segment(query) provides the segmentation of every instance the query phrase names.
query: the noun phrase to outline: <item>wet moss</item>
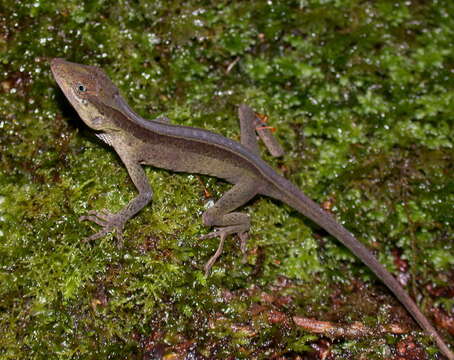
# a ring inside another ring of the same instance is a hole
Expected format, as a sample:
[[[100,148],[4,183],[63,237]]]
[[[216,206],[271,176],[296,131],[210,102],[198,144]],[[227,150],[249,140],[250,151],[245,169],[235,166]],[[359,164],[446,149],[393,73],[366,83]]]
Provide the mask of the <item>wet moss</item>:
[[[245,259],[241,257],[237,239],[229,241],[210,278],[203,275],[203,265],[217,248],[217,240],[198,240],[207,230],[200,223],[202,211],[230,187],[215,179],[146,168],[155,193],[153,202],[127,223],[123,248],[111,234],[90,244],[81,241],[97,227],[77,220],[90,209],[119,210],[136,192],[116,154],[97,139],[75,114],[51,77],[48,60],[55,57],[103,67],[121,89],[131,106],[148,119],[164,113],[176,123],[208,128],[238,140],[236,106],[243,101],[268,116],[288,154],[281,160],[265,158],[331,212],[375,252],[388,269],[407,282],[407,290],[416,297],[427,314],[436,306],[450,318],[453,302],[449,291],[453,276],[452,207],[453,131],[452,35],[454,6],[449,2],[329,1],[247,2],[206,2],[120,1],[116,7],[104,1],[5,1],[0,8],[0,334],[0,359],[85,358],[166,358],[192,356],[210,358],[257,358],[313,356],[326,345],[337,358],[351,358],[365,353],[369,359],[390,357],[398,338],[390,335],[382,338],[331,342],[298,329],[291,319],[294,314],[339,322],[362,321],[373,327],[394,321],[410,322],[404,312],[389,311],[399,308],[392,296],[359,261],[326,233],[284,205],[259,197],[243,208],[252,216],[253,225]],[[419,331],[416,338],[430,358],[435,358],[434,347]],[[449,343],[454,342],[437,322]]]

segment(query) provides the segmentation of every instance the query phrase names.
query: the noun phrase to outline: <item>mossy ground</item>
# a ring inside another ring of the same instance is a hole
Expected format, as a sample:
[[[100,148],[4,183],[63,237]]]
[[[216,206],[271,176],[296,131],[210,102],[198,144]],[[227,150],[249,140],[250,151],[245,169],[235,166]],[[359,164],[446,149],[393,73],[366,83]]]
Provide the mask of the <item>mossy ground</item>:
[[[116,5],[103,1],[2,0],[0,10],[0,359],[62,359],[243,358],[316,358],[321,347],[330,347],[334,359],[390,359],[401,337],[385,336],[369,339],[327,341],[298,329],[290,317],[296,315],[342,322],[360,321],[370,326],[411,320],[377,279],[339,243],[285,205],[257,197],[243,209],[252,215],[253,223],[246,260],[241,259],[238,241],[230,240],[208,279],[201,269],[217,247],[217,240],[197,240],[205,231],[200,222],[203,210],[229,186],[215,179],[146,168],[155,193],[153,202],[126,225],[124,248],[120,248],[111,235],[89,244],[80,240],[96,231],[95,226],[77,220],[90,209],[120,209],[136,192],[116,154],[94,137],[69,106],[50,74],[48,59],[55,57],[101,66],[121,89],[131,106],[148,119],[164,113],[176,123],[207,128],[238,140],[237,105],[243,101],[268,116],[288,154],[281,160],[264,157],[314,199],[328,208],[400,278],[427,314],[438,308],[437,326],[450,344],[454,345],[452,324],[454,265],[453,220],[454,188],[453,175],[454,59],[454,3],[450,1],[257,1],[119,1]],[[413,323],[413,335],[427,358],[436,358],[436,349]],[[213,198],[204,197],[205,187]]]

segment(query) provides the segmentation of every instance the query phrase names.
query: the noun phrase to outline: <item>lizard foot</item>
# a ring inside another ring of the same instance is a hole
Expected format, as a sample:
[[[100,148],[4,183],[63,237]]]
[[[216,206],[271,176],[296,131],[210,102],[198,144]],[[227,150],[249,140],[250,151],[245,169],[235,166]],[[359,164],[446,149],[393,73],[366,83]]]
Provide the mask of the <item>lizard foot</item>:
[[[227,227],[216,229],[214,231],[200,237],[201,240],[211,238],[219,237],[220,241],[217,249],[215,253],[204,266],[205,274],[207,277],[210,272],[212,267],[219,257],[221,255],[226,237],[231,234],[237,234],[241,241],[240,247],[244,256],[246,252],[246,242],[248,235],[243,226],[227,226]]]
[[[105,209],[104,209],[100,211],[93,210],[89,211],[88,214],[80,217],[78,221],[91,221],[101,226],[102,230],[88,237],[83,240],[84,242],[88,242],[99,238],[110,232],[115,231],[118,239],[122,245],[123,239],[122,233],[123,233],[124,222],[118,214],[111,213]]]

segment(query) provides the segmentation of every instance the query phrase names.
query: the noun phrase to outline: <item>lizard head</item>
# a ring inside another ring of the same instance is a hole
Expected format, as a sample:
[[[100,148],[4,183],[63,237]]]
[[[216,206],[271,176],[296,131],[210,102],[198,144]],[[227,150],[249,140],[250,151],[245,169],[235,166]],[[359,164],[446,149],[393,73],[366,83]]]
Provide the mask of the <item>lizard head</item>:
[[[108,77],[103,70],[98,67],[78,64],[58,58],[54,58],[51,62],[51,70],[53,75],[59,86],[69,101],[76,110],[81,118],[87,125],[95,130],[106,130],[112,127],[107,118],[105,117],[101,108],[98,104],[109,105],[115,107],[116,100],[119,96],[119,90]]]

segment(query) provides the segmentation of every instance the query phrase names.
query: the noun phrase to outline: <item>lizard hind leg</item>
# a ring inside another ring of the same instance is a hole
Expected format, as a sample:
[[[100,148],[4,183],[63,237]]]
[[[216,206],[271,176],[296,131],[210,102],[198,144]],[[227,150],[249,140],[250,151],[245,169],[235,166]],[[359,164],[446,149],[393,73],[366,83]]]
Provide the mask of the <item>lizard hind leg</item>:
[[[239,212],[232,211],[243,205],[251,199],[257,194],[257,183],[255,179],[251,178],[247,178],[237,183],[228,191],[210,208],[202,216],[204,225],[209,227],[214,226],[217,228],[213,231],[199,238],[204,239],[218,237],[220,240],[219,245],[215,253],[206,264],[204,268],[206,275],[208,275],[212,267],[221,254],[226,237],[231,234],[238,234],[241,241],[241,250],[245,253],[245,244],[250,226],[250,219],[249,215]]]
[[[257,141],[257,133],[267,149],[273,157],[281,157],[284,153],[282,148],[277,139],[273,136],[273,132],[269,126],[266,126],[265,120],[260,119],[257,113],[256,113],[248,106],[244,104],[241,104],[238,110],[239,120],[240,118],[241,143],[243,145],[256,155],[260,157],[259,147]]]

